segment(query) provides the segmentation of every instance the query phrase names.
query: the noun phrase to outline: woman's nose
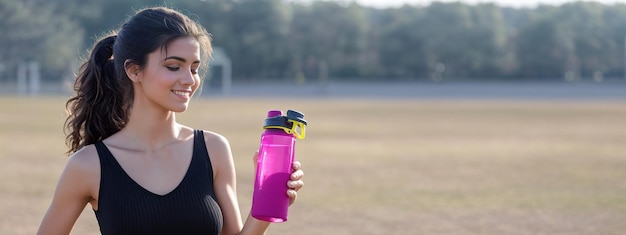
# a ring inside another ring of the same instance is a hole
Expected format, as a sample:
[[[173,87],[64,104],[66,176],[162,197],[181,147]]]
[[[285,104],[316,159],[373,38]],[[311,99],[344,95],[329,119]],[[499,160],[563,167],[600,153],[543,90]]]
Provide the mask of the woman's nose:
[[[195,77],[196,76],[192,71],[188,71],[183,74],[180,80],[180,83],[184,85],[195,85],[196,80]]]

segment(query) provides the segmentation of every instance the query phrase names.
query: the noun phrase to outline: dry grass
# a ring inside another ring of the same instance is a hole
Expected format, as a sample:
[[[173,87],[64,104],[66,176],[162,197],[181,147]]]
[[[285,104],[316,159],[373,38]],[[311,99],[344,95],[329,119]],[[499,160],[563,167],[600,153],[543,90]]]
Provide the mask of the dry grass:
[[[257,148],[265,111],[274,108],[283,109],[294,108],[304,112],[310,122],[306,139],[298,143],[297,157],[304,165],[306,185],[290,212],[290,221],[273,225],[270,234],[403,234],[623,234],[626,230],[626,107],[624,102],[562,102],[365,100],[333,99],[305,100],[253,99],[211,99],[194,101],[190,110],[178,117],[180,121],[194,127],[216,131],[229,138],[235,155],[238,173],[240,205],[245,213],[249,210],[252,180],[251,154]],[[62,129],[64,98],[5,98],[0,98],[0,127],[2,131],[0,138],[0,234],[34,234],[51,198],[57,178],[63,166],[65,149]],[[98,234],[95,216],[88,208],[77,223],[74,234]]]

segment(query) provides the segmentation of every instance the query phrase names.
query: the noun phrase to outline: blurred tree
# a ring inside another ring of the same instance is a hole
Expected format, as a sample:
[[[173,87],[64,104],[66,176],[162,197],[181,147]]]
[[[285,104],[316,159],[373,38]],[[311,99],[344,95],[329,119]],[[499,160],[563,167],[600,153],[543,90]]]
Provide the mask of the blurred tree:
[[[575,50],[575,60],[578,64],[574,65],[568,64],[566,68],[569,71],[574,71],[584,77],[591,78],[595,72],[603,73],[609,70],[609,61],[616,51],[622,53],[622,42],[616,42],[610,37],[611,33],[607,26],[603,17],[605,7],[598,3],[584,3],[566,4],[560,7],[558,13],[553,20],[555,21],[559,20],[565,23],[564,27],[569,37],[573,42]]]
[[[427,76],[428,64],[425,54],[427,49],[425,47],[430,39],[421,32],[421,22],[424,12],[413,7],[407,6],[397,9],[388,9],[383,11],[375,28],[378,34],[378,39],[374,45],[378,50],[379,54],[378,59],[382,67],[382,76],[395,77],[422,77]]]
[[[364,78],[377,79],[428,79],[438,73],[436,79],[463,79],[504,78],[553,79],[601,76],[624,76],[624,51],[626,31],[626,4],[605,5],[591,2],[578,2],[555,6],[540,6],[536,8],[506,8],[491,4],[433,3],[425,7],[409,6],[381,9],[369,8],[347,1],[231,0],[183,0],[167,3],[157,0],[0,0],[0,30],[7,33],[0,35],[0,80],[14,75],[17,62],[40,61],[44,79],[57,79],[89,49],[97,38],[115,28],[135,11],[148,6],[167,6],[180,10],[203,24],[213,36],[214,46],[223,48],[233,61],[233,76],[235,80],[297,78],[301,81],[329,76],[338,79]]]
[[[491,4],[484,4],[476,6],[471,6],[459,3],[434,3],[423,9],[416,9],[412,7],[406,6],[396,10],[389,10],[389,20],[383,25],[387,29],[382,31],[378,46],[381,62],[391,76],[428,78],[437,68],[439,63],[445,65],[447,75],[455,77],[482,77],[487,75],[496,76],[502,75],[508,67],[514,66],[514,57],[509,54],[511,50],[507,50],[509,35],[506,29],[506,24],[499,8]]]
[[[608,68],[605,75],[612,77],[624,77],[625,64],[624,51],[626,44],[626,4],[616,4],[610,7],[604,6],[604,10],[602,16],[606,25],[605,37],[609,39],[613,45],[609,51],[603,51],[606,61]]]
[[[76,62],[77,53],[76,48],[82,43],[83,29],[65,14],[58,15],[54,13],[57,8],[57,2],[37,1],[22,1],[0,0],[0,32],[4,32],[0,38],[0,60],[9,75],[7,79],[12,80],[16,72],[16,68],[19,63],[34,61],[39,63],[43,74],[48,75],[42,78],[46,80],[58,80],[66,73],[71,65]]]
[[[233,2],[234,6],[225,18],[229,24],[228,33],[229,38],[221,42],[233,62],[233,76],[246,79],[255,78],[267,78],[274,79],[284,77],[286,70],[289,66],[289,55],[287,46],[287,38],[289,22],[289,12],[287,6],[279,0],[267,0],[263,1],[251,0],[241,0]]]
[[[517,62],[514,55],[515,51],[510,45],[512,34],[508,28],[500,8],[493,4],[481,4],[472,9],[472,18],[474,22],[474,26],[468,36],[467,41],[475,54],[472,60],[476,60],[469,69],[468,73],[470,77],[481,78],[486,78],[501,77],[509,74],[513,72]]]
[[[438,63],[444,63],[448,76],[457,77],[468,77],[481,78],[487,76],[501,76],[504,67],[512,63],[511,58],[506,58],[507,32],[504,20],[498,7],[491,4],[483,4],[474,6],[458,3],[435,3],[425,9],[425,13],[420,21],[420,30],[429,41],[424,47],[429,74]]]
[[[554,13],[548,16],[544,15],[541,17],[534,19],[521,30],[518,37],[517,48],[517,52],[520,63],[520,75],[524,77],[533,78],[561,78],[567,70],[575,76],[578,71],[578,62],[575,53],[575,46],[573,41],[558,22],[550,19]]]
[[[444,63],[448,76],[461,77],[468,76],[470,70],[480,67],[483,62],[476,44],[483,43],[475,40],[473,31],[476,26],[476,22],[472,18],[472,12],[469,6],[459,3],[433,3],[429,7],[425,8],[424,13],[419,20],[418,31],[427,41],[424,47],[424,54],[426,58],[427,74],[430,74],[430,69],[439,63]]]
[[[289,36],[289,47],[292,54],[293,62],[291,66],[296,74],[300,73],[306,77],[320,77],[319,73],[327,64],[330,76],[335,77],[360,77],[365,75],[368,64],[366,64],[365,48],[368,44],[367,32],[369,27],[366,13],[363,8],[355,4],[351,4],[345,7],[335,2],[315,2],[310,5],[293,5],[294,10]]]

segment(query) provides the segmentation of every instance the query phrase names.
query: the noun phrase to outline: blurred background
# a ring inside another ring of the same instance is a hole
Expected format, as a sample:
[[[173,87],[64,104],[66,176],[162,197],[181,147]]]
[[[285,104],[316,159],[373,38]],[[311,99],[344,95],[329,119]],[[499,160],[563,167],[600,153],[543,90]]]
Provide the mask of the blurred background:
[[[602,2],[590,1],[434,1],[341,0],[333,1],[288,0],[185,0],[168,2],[149,0],[0,0],[0,75],[1,93],[33,94],[63,92],[83,58],[99,36],[117,28],[128,17],[141,7],[165,5],[182,11],[203,24],[213,36],[216,52],[205,85],[205,95],[246,94],[259,89],[243,89],[248,85],[270,84],[291,85],[301,94],[365,93],[408,94],[404,92],[373,91],[367,87],[359,88],[355,84],[394,84],[414,95],[425,95],[413,84],[494,82],[517,83],[521,92],[542,89],[534,83],[625,83],[626,4],[609,1]],[[578,89],[572,90],[572,94],[585,95],[589,92],[618,95],[605,84],[605,91]],[[497,87],[479,90],[469,95],[490,94],[510,86]],[[456,86],[436,93],[459,94]],[[557,89],[547,94],[564,95]],[[480,88],[469,86],[468,92]]]
[[[533,234],[587,234],[620,235],[626,232],[626,47],[626,5],[625,1],[509,0],[423,1],[369,0],[21,0],[0,0],[0,235],[34,234],[51,200],[55,186],[66,160],[63,127],[66,100],[72,93],[73,75],[96,39],[117,27],[136,11],[148,6],[166,6],[177,9],[203,24],[213,36],[214,54],[199,97],[194,98],[189,110],[176,116],[182,123],[195,128],[215,131],[229,138],[237,167],[238,194],[243,216],[249,214],[253,181],[252,154],[258,147],[262,123],[268,109],[296,109],[304,113],[309,122],[306,139],[298,142],[297,159],[303,162],[306,183],[290,213],[289,222],[272,226],[269,234]],[[76,224],[74,234],[100,234],[94,213],[88,205]]]

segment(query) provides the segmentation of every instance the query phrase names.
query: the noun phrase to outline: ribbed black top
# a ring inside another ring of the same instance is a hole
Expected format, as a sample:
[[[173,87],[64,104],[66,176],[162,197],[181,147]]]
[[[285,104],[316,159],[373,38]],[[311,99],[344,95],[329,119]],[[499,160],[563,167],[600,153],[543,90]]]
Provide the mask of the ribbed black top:
[[[192,160],[184,178],[173,191],[165,195],[155,194],[147,190],[134,181],[123,169],[106,146],[101,141],[95,144],[99,155],[101,167],[101,177],[98,204],[98,209],[95,213],[102,235],[119,235],[130,234],[134,235],[147,234],[155,235],[162,234],[220,234],[223,222],[222,213],[216,201],[213,186],[213,174],[211,164],[204,140],[204,136],[202,130],[195,130]]]

